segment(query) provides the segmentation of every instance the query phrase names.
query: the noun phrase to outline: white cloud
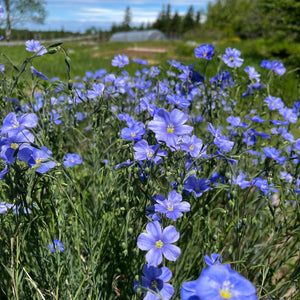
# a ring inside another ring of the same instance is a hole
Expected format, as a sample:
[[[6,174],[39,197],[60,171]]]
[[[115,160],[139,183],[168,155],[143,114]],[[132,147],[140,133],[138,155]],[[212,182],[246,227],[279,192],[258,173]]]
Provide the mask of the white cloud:
[[[95,21],[99,21],[99,17],[100,18],[109,22],[121,23],[124,17],[124,10],[120,10],[103,8],[85,8],[77,13],[78,18],[82,21],[84,20]],[[131,9],[132,23],[139,23],[143,22],[145,23],[149,22],[153,22],[157,19],[158,14],[156,10],[151,10],[147,9],[147,10],[140,8]]]

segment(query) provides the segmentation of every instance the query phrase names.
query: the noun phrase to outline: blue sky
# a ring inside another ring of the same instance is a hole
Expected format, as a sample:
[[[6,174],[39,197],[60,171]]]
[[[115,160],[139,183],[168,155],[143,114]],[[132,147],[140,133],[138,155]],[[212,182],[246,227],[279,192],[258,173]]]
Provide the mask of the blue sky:
[[[40,25],[27,23],[21,26],[23,28],[41,30],[61,30],[62,28],[67,31],[78,31],[82,32],[94,25],[98,29],[106,30],[110,28],[112,23],[120,24],[123,19],[126,6],[130,6],[132,18],[132,25],[139,25],[142,21],[145,24],[154,22],[162,8],[162,5],[170,3],[173,13],[177,10],[180,14],[184,15],[190,5],[194,6],[195,11],[202,9],[206,9],[207,3],[211,0],[170,0],[168,1],[160,0],[79,0],[47,0],[46,8],[48,15],[44,25]]]

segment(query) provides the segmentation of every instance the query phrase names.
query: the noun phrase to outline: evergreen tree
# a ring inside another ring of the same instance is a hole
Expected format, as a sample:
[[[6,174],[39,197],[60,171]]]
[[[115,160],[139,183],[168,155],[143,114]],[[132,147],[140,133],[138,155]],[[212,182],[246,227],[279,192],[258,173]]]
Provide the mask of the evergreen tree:
[[[195,25],[199,25],[201,21],[201,12],[199,9],[196,14],[195,23]]]
[[[180,32],[181,34],[182,27],[181,29],[182,21],[182,20],[179,14],[178,15],[178,11],[176,11],[170,23],[171,31],[171,35],[173,36],[177,36]]]
[[[188,10],[186,14],[183,19],[182,29],[184,33],[185,32],[193,28],[194,28],[195,23],[194,16],[194,10],[193,5],[191,5]]]
[[[125,10],[125,14],[124,19],[122,23],[122,30],[129,30],[131,29],[130,25],[131,21],[131,13],[130,8],[128,5]]]

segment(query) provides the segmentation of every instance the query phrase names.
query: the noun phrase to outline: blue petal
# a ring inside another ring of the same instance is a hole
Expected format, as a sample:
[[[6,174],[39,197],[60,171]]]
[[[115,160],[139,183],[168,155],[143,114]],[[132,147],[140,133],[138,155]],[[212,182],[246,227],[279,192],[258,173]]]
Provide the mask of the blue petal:
[[[162,261],[162,252],[160,248],[159,248],[153,247],[155,248],[150,249],[146,255],[146,261],[147,261],[149,265],[154,266],[158,266]]]
[[[162,229],[160,223],[157,221],[149,223],[148,223],[146,227],[147,232],[153,237],[156,242],[162,238]]]
[[[180,235],[179,232],[177,232],[174,226],[170,225],[171,226],[167,226],[163,231],[162,237],[162,241],[164,244],[168,244],[176,242],[179,238]]]
[[[141,233],[138,237],[137,244],[138,248],[140,248],[142,250],[149,250],[154,247],[155,247],[155,241],[151,234],[145,233]]]
[[[181,252],[180,248],[176,246],[171,244],[167,244],[167,245],[162,246],[162,251],[165,258],[171,261],[176,261],[179,256]]]

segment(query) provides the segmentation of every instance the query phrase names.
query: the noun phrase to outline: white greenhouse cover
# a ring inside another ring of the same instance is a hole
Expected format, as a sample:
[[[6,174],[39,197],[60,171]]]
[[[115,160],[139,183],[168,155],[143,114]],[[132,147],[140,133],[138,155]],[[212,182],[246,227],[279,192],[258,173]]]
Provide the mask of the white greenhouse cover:
[[[147,41],[166,40],[165,36],[161,31],[157,30],[144,30],[142,31],[137,31],[119,32],[115,33],[111,36],[110,41],[125,42],[130,42]]]

